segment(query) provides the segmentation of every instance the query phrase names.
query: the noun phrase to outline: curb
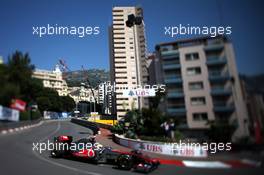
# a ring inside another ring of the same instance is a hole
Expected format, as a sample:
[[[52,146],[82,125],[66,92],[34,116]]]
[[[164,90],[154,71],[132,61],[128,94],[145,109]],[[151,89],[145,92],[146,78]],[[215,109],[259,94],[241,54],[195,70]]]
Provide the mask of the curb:
[[[0,135],[5,135],[11,133],[15,133],[21,131],[26,130],[30,128],[37,127],[35,126],[39,126],[44,123],[43,122],[43,121],[38,122],[40,123],[26,125],[24,126],[13,128],[2,130],[1,129]]]
[[[182,160],[173,160],[161,159],[157,159],[159,160],[161,164],[168,165],[172,165],[186,167],[197,168],[216,169],[220,169],[239,168],[254,168],[262,166],[260,162],[256,162],[252,163],[252,161],[247,159],[230,161],[200,161]]]

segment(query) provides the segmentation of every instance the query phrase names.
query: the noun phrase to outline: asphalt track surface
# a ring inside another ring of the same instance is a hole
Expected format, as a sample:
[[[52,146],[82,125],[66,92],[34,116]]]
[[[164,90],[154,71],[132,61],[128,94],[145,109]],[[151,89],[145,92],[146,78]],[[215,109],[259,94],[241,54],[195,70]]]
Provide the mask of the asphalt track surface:
[[[76,139],[88,136],[91,132],[90,130],[81,126],[72,123],[68,121],[45,121],[42,125],[16,133],[12,133],[0,136],[0,175],[52,175],[92,175],[104,175],[141,174],[131,171],[125,171],[116,169],[111,165],[95,165],[90,163],[73,160],[63,159],[55,159],[50,157],[49,151],[46,151],[40,154],[37,150],[33,151],[33,143],[40,142],[47,142],[48,138],[51,142],[54,136],[63,135],[72,135]],[[243,174],[247,175],[262,174],[264,169],[260,168],[243,168],[221,169],[206,169],[183,167],[178,167],[174,165],[162,165],[157,169],[149,174],[176,175],[183,175],[187,174],[194,175],[205,175],[209,174],[212,175],[223,174],[228,175]]]

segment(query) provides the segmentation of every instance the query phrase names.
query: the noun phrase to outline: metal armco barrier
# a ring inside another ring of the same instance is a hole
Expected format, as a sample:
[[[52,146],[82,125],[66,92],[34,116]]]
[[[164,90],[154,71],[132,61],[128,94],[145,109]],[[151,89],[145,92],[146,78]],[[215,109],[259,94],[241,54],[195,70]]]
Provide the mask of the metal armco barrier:
[[[97,124],[96,123],[85,120],[74,118],[72,118],[71,121],[73,123],[78,124],[82,126],[86,127],[92,130],[94,135],[97,134],[98,134],[99,128]]]

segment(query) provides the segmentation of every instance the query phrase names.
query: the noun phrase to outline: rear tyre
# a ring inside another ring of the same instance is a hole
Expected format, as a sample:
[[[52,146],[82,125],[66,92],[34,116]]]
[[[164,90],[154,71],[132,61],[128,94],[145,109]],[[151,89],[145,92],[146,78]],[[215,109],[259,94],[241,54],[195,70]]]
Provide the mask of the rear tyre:
[[[117,165],[119,169],[130,170],[132,169],[133,165],[132,157],[129,155],[120,155],[117,159]]]

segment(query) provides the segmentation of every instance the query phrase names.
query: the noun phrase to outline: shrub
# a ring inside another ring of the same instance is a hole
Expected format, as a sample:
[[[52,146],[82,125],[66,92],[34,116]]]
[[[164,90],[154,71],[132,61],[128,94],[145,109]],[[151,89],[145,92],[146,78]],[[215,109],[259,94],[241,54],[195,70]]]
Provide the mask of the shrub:
[[[30,119],[30,115],[29,111],[22,111],[24,112],[20,112],[20,121],[30,120],[28,119]]]
[[[124,133],[124,129],[123,125],[119,124],[114,125],[111,129],[111,132],[115,134],[123,134]]]

